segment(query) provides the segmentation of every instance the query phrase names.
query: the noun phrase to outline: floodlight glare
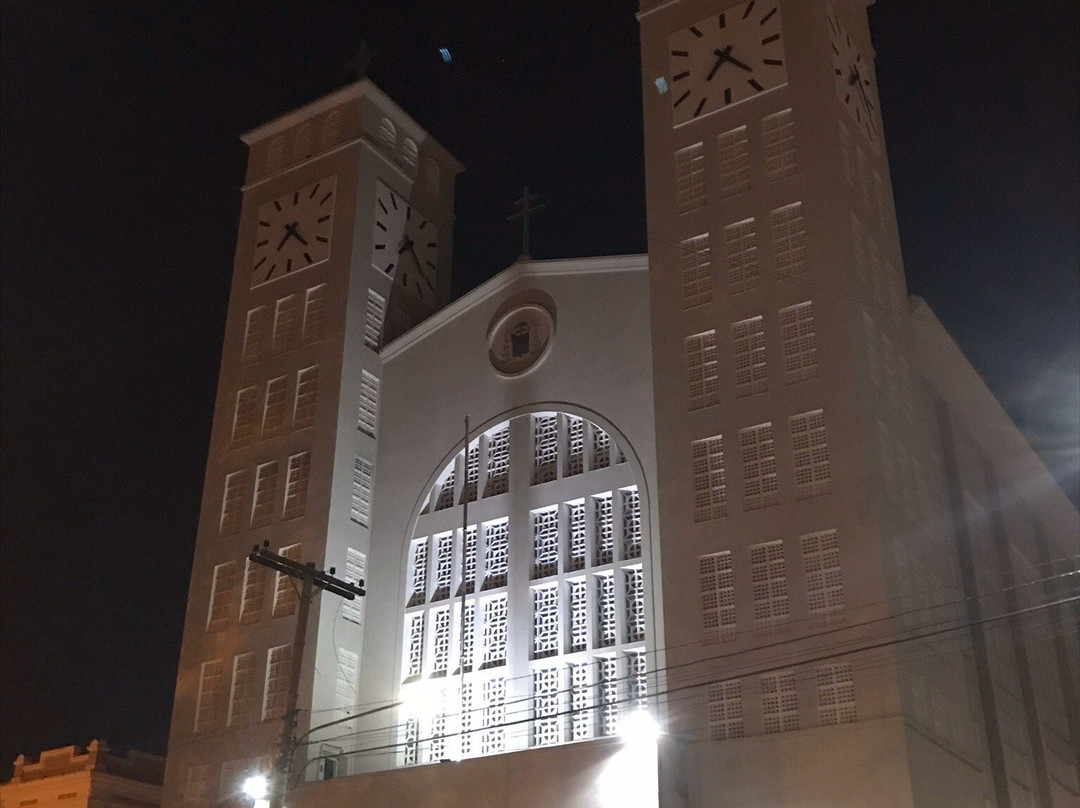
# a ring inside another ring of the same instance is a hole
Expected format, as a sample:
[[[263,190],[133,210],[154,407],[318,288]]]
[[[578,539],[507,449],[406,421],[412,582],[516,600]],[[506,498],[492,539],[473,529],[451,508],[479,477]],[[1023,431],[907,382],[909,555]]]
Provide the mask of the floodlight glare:
[[[634,711],[619,723],[619,735],[630,745],[642,745],[656,742],[661,733],[659,725],[654,717],[644,709]]]
[[[268,778],[264,775],[252,775],[245,780],[243,784],[243,792],[249,797],[256,800],[265,799],[269,793],[269,783]]]

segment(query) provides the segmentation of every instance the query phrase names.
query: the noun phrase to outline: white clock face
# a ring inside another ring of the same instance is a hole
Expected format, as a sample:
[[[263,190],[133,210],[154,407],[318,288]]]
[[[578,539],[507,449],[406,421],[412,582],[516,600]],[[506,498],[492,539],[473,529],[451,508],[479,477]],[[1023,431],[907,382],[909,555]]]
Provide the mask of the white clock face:
[[[842,104],[876,148],[878,144],[878,114],[875,89],[872,82],[873,71],[868,59],[863,58],[849,33],[841,23],[834,9],[830,8],[827,13],[830,27],[834,80],[837,94]]]
[[[536,365],[546,352],[553,336],[554,325],[552,315],[542,306],[531,304],[516,308],[499,319],[488,338],[489,358],[493,366],[500,374],[511,376],[520,374]]]
[[[380,180],[376,186],[373,239],[373,265],[421,300],[432,303],[436,294],[439,229]]]
[[[336,176],[332,176],[262,204],[259,208],[252,270],[251,285],[257,286],[329,259],[335,202]]]
[[[686,29],[673,33],[669,38],[673,124],[678,125],[787,83],[780,13],[776,0],[750,0],[743,4],[704,19]]]

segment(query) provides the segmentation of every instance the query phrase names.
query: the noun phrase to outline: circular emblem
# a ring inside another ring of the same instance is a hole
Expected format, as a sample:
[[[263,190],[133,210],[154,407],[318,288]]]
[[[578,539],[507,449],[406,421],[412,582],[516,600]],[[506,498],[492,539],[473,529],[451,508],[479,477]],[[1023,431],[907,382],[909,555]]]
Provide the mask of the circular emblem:
[[[533,367],[547,351],[553,334],[553,319],[548,310],[538,305],[530,304],[516,308],[499,319],[490,333],[488,343],[490,360],[494,368],[503,375],[512,376],[520,374]]]

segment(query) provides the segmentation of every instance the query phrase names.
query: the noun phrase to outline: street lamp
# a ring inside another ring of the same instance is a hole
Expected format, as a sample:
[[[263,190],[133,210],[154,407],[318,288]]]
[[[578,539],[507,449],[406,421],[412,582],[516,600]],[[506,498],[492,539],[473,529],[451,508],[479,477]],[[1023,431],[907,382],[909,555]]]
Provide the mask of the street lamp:
[[[254,801],[253,808],[269,808],[269,783],[268,779],[265,775],[257,774],[249,777],[245,780],[242,787],[244,794]]]

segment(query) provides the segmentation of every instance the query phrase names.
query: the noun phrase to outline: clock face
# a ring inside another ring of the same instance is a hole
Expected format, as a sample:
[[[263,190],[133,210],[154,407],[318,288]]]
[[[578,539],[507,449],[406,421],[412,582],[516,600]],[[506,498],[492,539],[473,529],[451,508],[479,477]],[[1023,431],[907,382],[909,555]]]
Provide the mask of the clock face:
[[[776,0],[750,1],[702,20],[686,29],[673,33],[669,39],[673,122],[678,125],[787,83],[780,14]]]
[[[827,13],[829,18],[835,87],[840,101],[874,146],[878,147],[878,116],[875,92],[872,80],[873,71],[868,59],[863,58],[849,33],[843,26],[834,10],[830,8]]]
[[[259,207],[251,281],[252,287],[267,282],[329,259],[335,202],[336,176],[331,176],[263,204]]]
[[[516,308],[499,319],[488,338],[489,358],[494,368],[501,374],[509,376],[518,375],[535,366],[545,353],[550,344],[554,328],[553,318],[547,309],[534,303]]]
[[[438,228],[380,180],[376,185],[375,221],[373,235],[373,265],[423,301],[431,302],[435,299],[438,250]]]

